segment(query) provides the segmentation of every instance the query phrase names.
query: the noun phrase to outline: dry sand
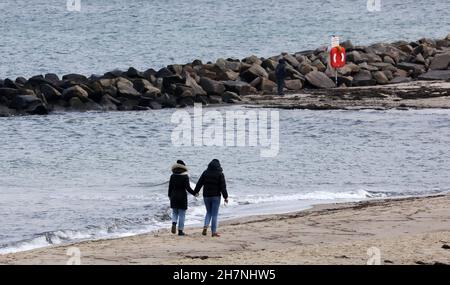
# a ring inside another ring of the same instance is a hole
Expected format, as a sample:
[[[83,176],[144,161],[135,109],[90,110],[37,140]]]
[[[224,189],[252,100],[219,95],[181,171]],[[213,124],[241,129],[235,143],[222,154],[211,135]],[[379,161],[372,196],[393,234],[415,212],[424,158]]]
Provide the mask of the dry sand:
[[[285,264],[366,264],[369,260],[383,264],[450,264],[450,222],[450,195],[374,201],[316,206],[310,210],[289,214],[250,217],[224,222],[221,226],[222,237],[214,238],[202,236],[198,228],[187,228],[188,237],[180,237],[170,234],[168,230],[162,230],[154,233],[121,239],[84,242],[75,245],[81,250],[81,264],[251,264],[262,265]],[[0,264],[65,264],[69,258],[66,254],[69,246],[59,246],[0,256]]]

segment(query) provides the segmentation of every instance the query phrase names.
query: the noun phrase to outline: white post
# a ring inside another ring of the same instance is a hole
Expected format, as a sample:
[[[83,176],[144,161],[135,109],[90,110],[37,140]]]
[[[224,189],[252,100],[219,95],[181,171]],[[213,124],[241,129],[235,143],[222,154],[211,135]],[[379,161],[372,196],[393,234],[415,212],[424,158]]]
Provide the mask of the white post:
[[[336,67],[335,72],[335,77],[336,87],[338,87],[338,77],[337,79],[338,75],[338,71]]]

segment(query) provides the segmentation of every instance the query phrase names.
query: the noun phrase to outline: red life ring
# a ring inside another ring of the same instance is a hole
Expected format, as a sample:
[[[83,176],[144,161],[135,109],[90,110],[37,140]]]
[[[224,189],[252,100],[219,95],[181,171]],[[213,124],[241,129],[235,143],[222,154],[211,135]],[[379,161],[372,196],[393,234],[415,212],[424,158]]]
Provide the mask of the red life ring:
[[[346,55],[345,48],[344,48],[340,46],[336,46],[338,47],[333,47],[330,52],[330,62],[332,67],[335,68],[340,68],[345,66],[346,62]]]

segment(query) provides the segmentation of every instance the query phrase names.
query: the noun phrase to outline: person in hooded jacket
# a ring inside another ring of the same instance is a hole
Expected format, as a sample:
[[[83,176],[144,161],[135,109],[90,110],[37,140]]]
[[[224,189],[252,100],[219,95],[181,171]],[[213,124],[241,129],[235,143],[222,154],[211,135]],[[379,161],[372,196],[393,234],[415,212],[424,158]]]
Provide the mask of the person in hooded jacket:
[[[169,184],[168,195],[170,199],[170,206],[172,209],[172,226],[171,231],[174,235],[176,233],[177,223],[178,225],[178,236],[185,236],[184,229],[185,215],[188,208],[188,201],[187,192],[195,196],[196,195],[194,191],[191,187],[189,181],[188,170],[185,163],[181,160],[178,160],[177,163],[172,166],[172,170],[173,174],[171,175]]]
[[[275,71],[275,73],[277,81],[277,94],[281,96],[285,95],[284,94],[285,79],[287,74],[287,69],[286,60],[284,59],[280,59]]]
[[[204,171],[199,180],[195,188],[195,194],[199,193],[200,190],[203,186],[203,193],[204,201],[207,212],[205,217],[204,226],[202,234],[207,236],[207,230],[211,222],[212,237],[220,237],[217,231],[218,223],[218,219],[219,209],[221,201],[221,195],[225,199],[225,203],[228,203],[228,195],[226,187],[226,183],[222,168],[220,164],[219,160],[215,159],[209,163],[207,170]]]

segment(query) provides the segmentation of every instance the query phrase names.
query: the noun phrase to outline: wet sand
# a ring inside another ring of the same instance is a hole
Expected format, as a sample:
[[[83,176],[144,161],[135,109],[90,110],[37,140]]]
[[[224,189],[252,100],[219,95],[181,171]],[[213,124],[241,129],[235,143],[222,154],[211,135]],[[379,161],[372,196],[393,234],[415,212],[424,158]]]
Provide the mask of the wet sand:
[[[270,95],[262,96],[244,96],[243,103],[256,107],[261,107],[287,109],[333,110],[352,110],[375,109],[379,110],[396,109],[418,109],[435,108],[450,109],[450,82],[436,81],[415,81],[406,83],[360,87],[353,87],[326,89],[304,89],[301,93],[289,94],[282,97]]]
[[[200,228],[188,228],[186,238],[173,235],[167,230],[161,230],[153,233],[120,239],[84,242],[69,246],[59,246],[0,256],[0,264],[66,264],[69,258],[66,251],[72,246],[80,248],[82,264],[250,264],[262,265],[283,264],[363,264],[371,263],[390,264],[450,264],[450,195],[445,195],[435,196],[369,201],[339,204],[319,205],[309,210],[288,214],[247,217],[223,222],[220,228],[222,235],[219,239],[202,235]]]

